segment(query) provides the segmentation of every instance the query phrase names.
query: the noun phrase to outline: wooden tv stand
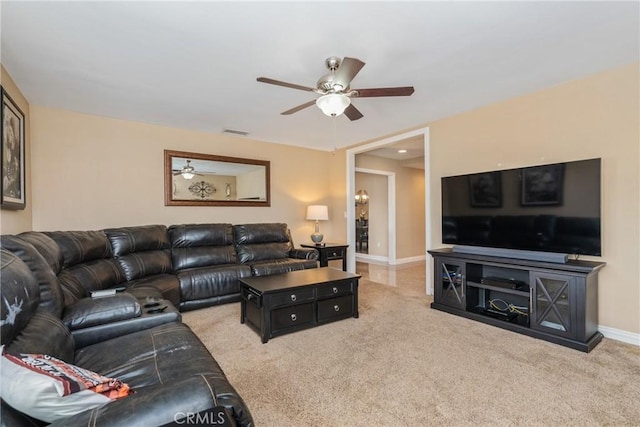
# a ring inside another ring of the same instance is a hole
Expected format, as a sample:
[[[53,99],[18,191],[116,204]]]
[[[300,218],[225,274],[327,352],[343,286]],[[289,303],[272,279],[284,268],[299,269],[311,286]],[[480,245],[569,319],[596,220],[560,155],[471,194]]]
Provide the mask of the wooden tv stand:
[[[597,273],[606,263],[571,260],[564,264],[455,253],[450,249],[428,250],[434,259],[434,300],[432,308],[465,317],[586,352],[591,351],[604,337],[597,329]]]

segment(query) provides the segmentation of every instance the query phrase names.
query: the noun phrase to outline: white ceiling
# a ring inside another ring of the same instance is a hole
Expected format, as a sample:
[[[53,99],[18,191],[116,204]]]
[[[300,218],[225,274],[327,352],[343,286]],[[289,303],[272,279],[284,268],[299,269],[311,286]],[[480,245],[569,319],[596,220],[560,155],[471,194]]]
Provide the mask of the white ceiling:
[[[248,131],[249,138],[326,150],[332,150],[428,123],[434,120],[639,60],[639,2],[626,2],[152,2],[1,2],[1,61],[31,104],[161,125],[217,133],[227,129]],[[315,98],[313,93],[255,82],[261,76],[312,87],[325,72],[324,59],[330,56],[359,58],[367,64],[352,82],[353,89],[413,85],[416,91],[411,97],[354,99],[364,118],[351,122],[345,117],[327,118],[314,106],[287,117],[278,113]]]

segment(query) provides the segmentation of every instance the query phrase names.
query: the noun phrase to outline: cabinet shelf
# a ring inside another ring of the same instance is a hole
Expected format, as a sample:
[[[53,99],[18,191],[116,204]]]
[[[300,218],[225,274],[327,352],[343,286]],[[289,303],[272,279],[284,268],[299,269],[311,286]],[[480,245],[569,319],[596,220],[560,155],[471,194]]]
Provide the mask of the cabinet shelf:
[[[529,298],[529,292],[506,288],[501,287],[497,286],[489,285],[484,284],[468,280],[466,283],[468,287],[472,287],[500,292],[507,294],[523,296]]]
[[[576,261],[566,264],[555,264],[525,260],[520,263],[516,260],[490,256],[480,256],[456,253],[449,249],[429,250],[434,259],[434,299],[432,308],[586,352],[591,351],[604,337],[597,329],[597,273],[606,264],[594,262]],[[528,291],[480,283],[481,278],[506,278],[515,282],[529,284]],[[501,304],[494,310],[493,302],[499,302],[512,308],[518,308],[529,315],[512,311],[502,312]]]

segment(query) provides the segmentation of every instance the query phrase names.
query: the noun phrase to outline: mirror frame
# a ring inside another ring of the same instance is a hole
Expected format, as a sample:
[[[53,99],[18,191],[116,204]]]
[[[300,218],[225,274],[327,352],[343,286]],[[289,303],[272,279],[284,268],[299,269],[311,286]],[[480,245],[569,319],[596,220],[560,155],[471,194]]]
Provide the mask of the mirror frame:
[[[165,178],[164,182],[165,190],[165,206],[231,206],[262,207],[270,207],[270,161],[239,158],[197,153],[168,150],[164,150],[164,172]],[[266,200],[257,201],[253,200],[239,201],[241,200],[177,200],[173,199],[173,181],[172,158],[177,157],[192,159],[244,164],[261,166],[265,167]]]

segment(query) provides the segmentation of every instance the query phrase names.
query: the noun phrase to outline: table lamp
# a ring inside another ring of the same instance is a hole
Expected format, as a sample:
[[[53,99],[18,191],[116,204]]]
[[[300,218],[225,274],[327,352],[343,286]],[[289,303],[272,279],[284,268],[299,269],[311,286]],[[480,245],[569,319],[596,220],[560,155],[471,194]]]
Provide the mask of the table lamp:
[[[307,207],[306,220],[315,220],[315,232],[311,236],[312,241],[318,245],[323,239],[323,235],[319,231],[319,220],[328,220],[328,210],[327,206],[323,205],[311,205]]]

